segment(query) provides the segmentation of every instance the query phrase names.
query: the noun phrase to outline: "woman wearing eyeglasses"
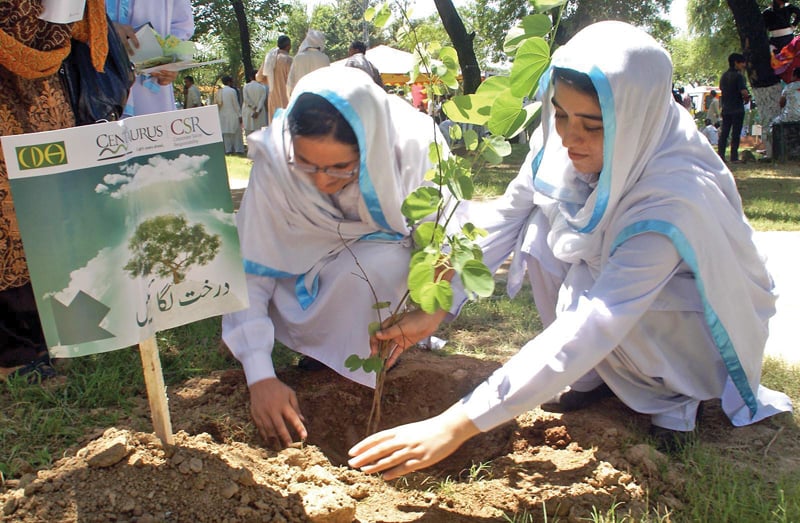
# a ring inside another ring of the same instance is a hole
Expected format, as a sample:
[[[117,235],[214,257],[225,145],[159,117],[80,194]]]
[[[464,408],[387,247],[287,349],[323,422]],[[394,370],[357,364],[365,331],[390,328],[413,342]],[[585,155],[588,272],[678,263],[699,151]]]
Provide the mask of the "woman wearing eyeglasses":
[[[374,386],[375,374],[345,369],[344,360],[351,354],[370,355],[368,324],[375,319],[373,288],[378,300],[397,304],[405,291],[411,245],[410,232],[399,208],[407,195],[424,182],[424,173],[432,167],[427,152],[436,132],[434,122],[397,97],[388,95],[363,72],[355,68],[327,67],[305,75],[295,87],[288,108],[274,118],[271,126],[248,137],[253,167],[237,220],[248,285],[250,308],[223,318],[223,339],[244,368],[251,396],[251,414],[262,436],[289,445],[293,434],[304,440],[307,434],[295,392],[276,378],[271,358],[274,339],[367,387]],[[355,259],[367,275],[370,283],[365,282]]]

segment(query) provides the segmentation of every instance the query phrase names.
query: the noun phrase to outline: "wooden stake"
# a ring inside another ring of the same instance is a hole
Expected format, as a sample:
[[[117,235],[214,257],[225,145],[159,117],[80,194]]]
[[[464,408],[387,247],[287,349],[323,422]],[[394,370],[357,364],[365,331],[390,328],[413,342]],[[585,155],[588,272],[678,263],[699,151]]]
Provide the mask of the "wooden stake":
[[[163,445],[173,445],[174,442],[166,392],[158,350],[155,336],[142,341],[139,345],[144,374],[144,378],[155,432]]]

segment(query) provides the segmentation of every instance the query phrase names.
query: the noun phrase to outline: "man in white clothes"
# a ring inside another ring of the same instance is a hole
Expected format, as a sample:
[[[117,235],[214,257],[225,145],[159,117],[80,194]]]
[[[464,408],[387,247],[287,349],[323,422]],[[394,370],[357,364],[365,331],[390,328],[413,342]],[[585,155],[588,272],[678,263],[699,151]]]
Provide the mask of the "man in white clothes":
[[[244,154],[244,147],[241,126],[241,110],[236,89],[233,88],[233,81],[231,76],[224,76],[221,80],[224,86],[215,93],[215,102],[219,109],[220,125],[226,154]]]
[[[300,79],[307,74],[317,69],[330,65],[330,58],[324,53],[325,39],[325,35],[320,31],[314,29],[310,29],[307,34],[293,60],[287,80],[287,92],[290,97],[294,87]]]
[[[243,97],[241,118],[246,136],[267,125],[266,105],[267,95],[267,88],[262,84],[255,80],[255,74],[253,74],[248,82],[243,88]]]

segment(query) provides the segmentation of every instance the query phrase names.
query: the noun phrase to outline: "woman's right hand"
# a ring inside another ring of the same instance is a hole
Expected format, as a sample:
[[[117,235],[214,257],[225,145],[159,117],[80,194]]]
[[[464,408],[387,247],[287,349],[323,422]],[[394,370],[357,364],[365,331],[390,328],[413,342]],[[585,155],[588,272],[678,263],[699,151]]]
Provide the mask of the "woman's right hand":
[[[251,415],[262,437],[267,441],[277,439],[282,446],[286,447],[292,443],[292,437],[289,430],[291,427],[301,440],[306,440],[307,432],[303,423],[305,419],[300,410],[295,392],[289,387],[276,378],[268,378],[249,385]]]
[[[434,333],[449,312],[442,309],[430,315],[420,309],[402,314],[397,318],[389,318],[383,322],[382,329],[370,337],[371,356],[379,354],[380,343],[387,343],[391,354],[386,364],[387,368],[391,368],[403,352]]]
[[[114,27],[129,55],[134,55],[134,49],[139,47],[138,39],[132,26],[116,22],[113,22]]]

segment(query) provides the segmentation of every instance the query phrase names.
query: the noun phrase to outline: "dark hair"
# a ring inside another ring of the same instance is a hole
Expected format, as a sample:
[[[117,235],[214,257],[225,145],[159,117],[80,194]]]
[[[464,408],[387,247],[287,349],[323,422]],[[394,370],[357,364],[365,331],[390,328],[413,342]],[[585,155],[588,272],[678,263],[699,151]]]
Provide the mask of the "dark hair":
[[[596,97],[598,96],[596,89],[590,78],[587,74],[566,68],[554,67],[552,73],[552,77],[554,84],[556,80],[561,81],[567,84],[581,92]]]
[[[194,83],[194,78],[192,76],[188,75],[186,75],[185,77],[184,75],[184,80],[187,80],[193,83]]]
[[[233,78],[231,76],[227,75],[221,78],[221,82],[225,85],[226,85],[230,86],[233,82]]]
[[[278,39],[277,42],[277,46],[279,49],[286,50],[288,46],[289,48],[291,45],[291,41],[289,37],[285,35],[281,35]]]
[[[798,67],[793,70],[792,77],[795,78],[800,77],[800,67]]]
[[[712,124],[712,121],[708,118],[706,118],[705,121],[705,125],[707,126]]]
[[[365,53],[367,49],[365,43],[361,41],[357,40],[351,43],[350,48],[358,53]]]
[[[745,58],[742,54],[738,53],[733,53],[729,55],[728,60],[729,66],[730,68],[734,68],[736,63],[739,62],[745,62]]]
[[[288,123],[291,136],[316,137],[330,136],[339,142],[358,147],[358,140],[352,128],[341,113],[327,100],[321,96],[311,93],[303,93],[296,99],[292,108],[288,115]]]

